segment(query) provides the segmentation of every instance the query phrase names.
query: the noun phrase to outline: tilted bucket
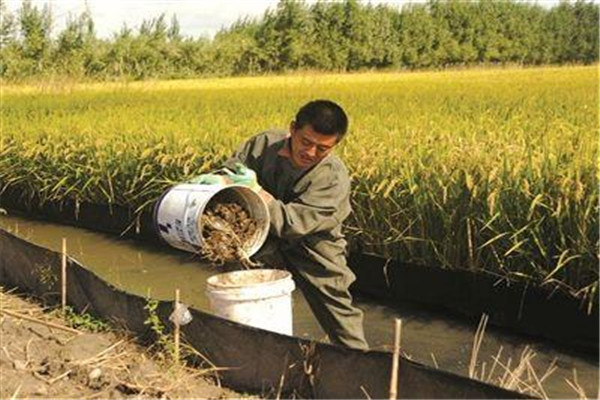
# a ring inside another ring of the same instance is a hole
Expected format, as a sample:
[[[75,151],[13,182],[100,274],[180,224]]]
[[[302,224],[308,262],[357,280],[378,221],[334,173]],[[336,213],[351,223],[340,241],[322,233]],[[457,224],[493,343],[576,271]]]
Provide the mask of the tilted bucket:
[[[258,269],[229,272],[212,276],[207,281],[207,292],[212,311],[217,315],[244,324],[292,336],[293,331],[292,322],[292,293],[295,287],[291,273],[282,270]]]
[[[243,249],[248,256],[255,254],[265,242],[269,229],[269,215],[267,207],[263,199],[256,193],[248,187],[239,185],[180,184],[171,188],[163,194],[157,203],[154,210],[154,220],[156,228],[160,237],[173,247],[190,252],[199,252],[203,244],[201,218],[207,206],[211,201],[222,202],[238,202],[242,207],[257,224],[257,230],[253,237],[246,242]]]

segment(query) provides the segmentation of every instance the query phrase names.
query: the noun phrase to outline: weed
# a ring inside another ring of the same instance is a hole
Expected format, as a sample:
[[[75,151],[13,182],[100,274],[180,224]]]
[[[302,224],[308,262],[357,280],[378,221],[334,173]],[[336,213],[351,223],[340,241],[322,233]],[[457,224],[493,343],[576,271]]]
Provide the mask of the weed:
[[[171,337],[165,332],[166,328],[160,319],[156,311],[159,303],[159,301],[148,297],[144,309],[148,312],[148,316],[144,323],[145,325],[149,325],[152,331],[156,336],[156,344],[161,352],[166,354],[170,360],[173,360],[175,355],[175,348]]]
[[[72,307],[68,306],[65,309],[64,318],[68,325],[76,329],[81,329],[90,332],[103,332],[109,330],[109,325],[105,322],[85,312],[79,313],[75,311]]]

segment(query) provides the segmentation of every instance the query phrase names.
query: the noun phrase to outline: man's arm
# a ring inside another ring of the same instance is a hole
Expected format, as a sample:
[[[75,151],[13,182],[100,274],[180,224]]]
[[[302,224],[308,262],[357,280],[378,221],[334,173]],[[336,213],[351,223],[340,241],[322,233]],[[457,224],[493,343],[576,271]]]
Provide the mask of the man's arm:
[[[228,159],[224,162],[223,166],[231,170],[234,170],[237,163],[241,163],[253,170],[257,173],[257,168],[256,161],[263,149],[264,145],[264,140],[259,140],[258,136],[254,136],[239,146],[235,153]]]

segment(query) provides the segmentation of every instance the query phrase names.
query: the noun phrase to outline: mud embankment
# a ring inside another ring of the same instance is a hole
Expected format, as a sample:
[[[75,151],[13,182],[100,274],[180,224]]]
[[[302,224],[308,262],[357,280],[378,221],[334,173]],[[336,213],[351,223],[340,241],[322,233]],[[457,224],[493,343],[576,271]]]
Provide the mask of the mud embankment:
[[[66,320],[56,311],[50,312],[32,299],[27,299],[1,289],[0,294],[1,313],[0,318],[0,329],[2,340],[0,352],[0,398],[65,398],[156,399],[195,398],[218,399],[245,396],[219,386],[212,369],[191,369],[173,364],[163,352],[151,351],[136,344],[131,336],[124,332],[109,331],[104,328],[101,332],[93,332],[102,325],[98,320],[86,319],[88,326],[75,329],[69,326],[69,318],[73,321],[77,317],[73,314]]]

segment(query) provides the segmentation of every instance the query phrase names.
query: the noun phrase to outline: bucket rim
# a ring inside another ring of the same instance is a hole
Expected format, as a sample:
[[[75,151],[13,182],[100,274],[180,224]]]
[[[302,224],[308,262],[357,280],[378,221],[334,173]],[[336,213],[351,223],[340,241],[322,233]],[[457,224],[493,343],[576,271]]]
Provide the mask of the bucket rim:
[[[265,241],[268,234],[268,228],[270,224],[270,217],[266,201],[257,193],[246,185],[236,184],[212,184],[206,186],[214,186],[219,188],[208,196],[206,202],[201,207],[199,211],[201,216],[212,200],[219,194],[223,192],[232,190],[235,191],[239,190],[243,193],[245,192],[254,198],[254,201],[258,201],[262,206],[261,208],[266,211],[265,216],[267,229],[261,235],[265,239],[261,238],[261,242]],[[197,222],[197,226],[200,233],[204,230],[204,225],[200,217]],[[182,184],[181,185],[177,185],[174,187],[185,185],[187,184]],[[200,239],[201,243],[203,240],[201,237]],[[255,252],[259,250],[258,247]]]
[[[277,269],[264,269],[255,269],[234,271],[221,273],[210,276],[206,281],[208,287],[216,289],[232,289],[254,287],[268,285],[273,285],[282,283],[284,281],[293,280],[292,274],[289,271]],[[272,279],[262,282],[238,283],[233,284],[231,283],[220,283],[219,278],[230,275],[242,275],[255,273],[258,272],[270,272],[277,276]]]

